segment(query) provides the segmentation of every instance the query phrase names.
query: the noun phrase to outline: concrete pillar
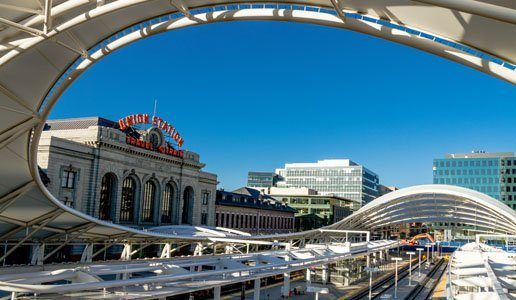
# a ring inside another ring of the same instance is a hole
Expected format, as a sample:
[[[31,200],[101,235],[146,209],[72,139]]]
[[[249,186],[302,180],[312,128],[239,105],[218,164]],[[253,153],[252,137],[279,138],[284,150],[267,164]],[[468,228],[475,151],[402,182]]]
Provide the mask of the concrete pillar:
[[[290,274],[291,273],[287,272],[283,274],[283,279],[284,277],[283,284],[283,295],[287,297],[289,296],[290,290]]]
[[[306,271],[306,281],[309,286],[311,283],[311,272],[310,268],[307,268]]]
[[[254,280],[254,287],[253,300],[260,300],[260,278],[258,278]]]
[[[379,255],[380,262],[382,262],[384,258],[383,255],[383,251],[381,251],[380,250]]]
[[[289,296],[290,290],[290,272],[285,272],[283,275],[284,280],[283,281],[283,295],[287,297]],[[286,250],[289,251],[290,251],[291,247],[291,243],[290,243],[286,246]],[[290,261],[290,257],[286,255],[285,260],[286,262]]]
[[[220,300],[221,298],[221,286],[216,286],[218,287],[214,287],[214,300]]]
[[[328,265],[323,265],[322,268],[322,282],[325,286],[327,284],[328,280]]]

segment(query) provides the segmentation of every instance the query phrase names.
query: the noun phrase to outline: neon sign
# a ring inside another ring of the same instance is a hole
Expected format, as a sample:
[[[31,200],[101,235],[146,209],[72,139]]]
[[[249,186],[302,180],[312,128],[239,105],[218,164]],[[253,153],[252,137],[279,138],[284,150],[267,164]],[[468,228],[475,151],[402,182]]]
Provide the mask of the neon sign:
[[[179,147],[182,147],[184,140],[176,129],[173,125],[165,121],[161,117],[153,116],[151,120],[148,114],[134,114],[121,119],[118,122],[120,130],[124,131],[127,128],[137,124],[150,124],[166,133],[176,142]]]
[[[136,125],[141,124],[152,124],[149,129],[136,130],[141,135],[137,138],[126,134],[126,143],[133,146],[182,158],[184,157],[184,151],[175,149],[166,140],[164,134],[167,134],[180,148],[183,144],[185,142],[175,127],[161,118],[156,116],[149,118],[149,114],[134,114],[123,118],[118,121],[119,129],[123,131]]]

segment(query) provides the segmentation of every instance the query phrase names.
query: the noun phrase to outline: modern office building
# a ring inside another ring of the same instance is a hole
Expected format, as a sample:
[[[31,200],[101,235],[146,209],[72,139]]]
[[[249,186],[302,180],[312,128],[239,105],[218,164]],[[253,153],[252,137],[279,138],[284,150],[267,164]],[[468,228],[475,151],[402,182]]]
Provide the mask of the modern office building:
[[[215,207],[215,196],[217,181],[217,175],[201,171],[205,165],[199,160],[199,155],[193,152],[180,149],[177,144],[173,145],[166,137],[171,134],[170,125],[160,125],[160,118],[150,119],[147,115],[139,114],[122,119],[117,122],[98,117],[79,118],[48,121],[42,134],[38,150],[38,163],[48,177],[48,190],[59,200],[71,207],[100,219],[139,228],[166,225],[186,224],[195,225],[214,225]],[[140,121],[149,123],[144,131],[139,129],[136,124]],[[182,144],[180,136],[176,134],[176,139]],[[123,128],[127,119],[131,124]]]
[[[216,226],[234,229],[255,234],[264,234],[285,233],[294,231],[294,217],[296,210],[288,205],[269,196],[261,194],[260,191],[251,188],[245,187],[231,192],[221,190],[217,190],[216,197],[216,213],[215,222]]]
[[[273,172],[260,172],[250,171],[249,173],[248,171],[247,183],[247,187],[256,188],[272,187],[278,185],[276,184],[282,180],[281,176]]]
[[[475,151],[471,153],[447,154],[445,158],[441,159],[434,159],[433,168],[433,182],[436,184],[446,184],[460,186],[479,191],[501,201],[516,210],[516,158],[513,152],[507,152],[489,153],[482,151]]]
[[[378,175],[364,167],[348,159],[332,159],[328,160],[321,160],[315,163],[295,163],[285,164],[284,168],[275,171],[282,176],[287,187],[306,187],[315,190],[321,195],[332,195],[348,199],[354,201],[354,210],[378,197],[378,191],[379,179]]]
[[[352,207],[354,203],[352,200],[332,195],[326,196],[318,194],[316,190],[305,188],[286,188],[270,187],[270,188],[260,190],[267,195],[277,200],[287,204],[291,207],[297,209],[295,224],[295,230],[300,231],[314,229],[337,222],[348,216],[353,212]]]

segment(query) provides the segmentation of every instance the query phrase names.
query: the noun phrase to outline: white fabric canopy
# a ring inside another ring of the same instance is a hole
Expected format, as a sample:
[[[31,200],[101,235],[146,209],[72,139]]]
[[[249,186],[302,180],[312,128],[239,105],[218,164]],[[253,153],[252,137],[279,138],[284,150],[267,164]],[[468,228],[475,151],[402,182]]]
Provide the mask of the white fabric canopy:
[[[77,0],[0,0],[0,240],[27,241],[33,240],[58,241],[72,237],[85,241],[167,239],[194,241],[206,238],[187,234],[176,234],[141,231],[102,221],[65,206],[49,193],[39,178],[36,157],[39,136],[50,111],[64,91],[92,65],[123,46],[153,34],[184,27],[216,22],[246,20],[273,20],[310,23],[352,30],[399,43],[441,56],[510,82],[516,82],[514,67],[516,60],[515,17],[516,1],[510,0],[469,1],[422,0],[418,2],[407,0],[352,0],[340,1],[320,0],[280,1],[267,3],[214,0],[112,0],[99,1]],[[393,192],[372,202],[350,217],[330,228],[376,228],[384,225],[418,221],[425,222],[458,222],[473,226],[480,231],[516,234],[516,214],[493,198],[470,190],[447,186],[422,186]],[[279,236],[241,237],[267,239],[290,238],[319,232],[311,231]]]

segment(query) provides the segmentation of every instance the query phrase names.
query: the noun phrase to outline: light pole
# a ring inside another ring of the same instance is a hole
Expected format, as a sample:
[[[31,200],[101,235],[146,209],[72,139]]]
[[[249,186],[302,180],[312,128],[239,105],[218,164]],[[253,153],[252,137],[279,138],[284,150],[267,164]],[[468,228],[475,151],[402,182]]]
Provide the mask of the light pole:
[[[398,261],[400,261],[403,259],[400,257],[394,257],[391,259],[395,261],[395,286],[394,295],[394,299],[397,299],[398,280]]]
[[[421,275],[420,270],[422,269],[420,268],[421,264],[420,266],[421,260],[421,254],[424,249],[425,248],[416,248],[416,249],[418,252],[419,257],[418,258],[418,277],[422,276]]]
[[[427,250],[426,259],[426,263],[425,263],[428,268],[430,266],[430,262],[429,258],[430,250],[431,245],[427,243],[425,246]]]
[[[411,265],[412,261],[412,255],[415,255],[415,252],[406,252],[409,256],[409,282],[408,286],[411,286],[411,270],[412,268],[411,269],[412,263]]]
[[[369,299],[371,300],[372,298],[372,273],[380,271],[378,267],[366,267],[365,270],[367,273],[368,271],[370,275],[369,282]]]

